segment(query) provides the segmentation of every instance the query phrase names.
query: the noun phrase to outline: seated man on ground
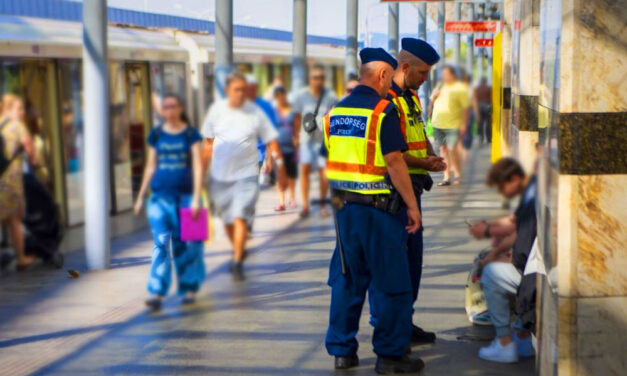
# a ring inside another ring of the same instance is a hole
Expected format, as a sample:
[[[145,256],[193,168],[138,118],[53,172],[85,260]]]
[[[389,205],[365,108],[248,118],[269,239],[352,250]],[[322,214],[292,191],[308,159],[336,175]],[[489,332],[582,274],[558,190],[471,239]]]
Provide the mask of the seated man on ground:
[[[490,345],[481,349],[479,353],[479,358],[497,362],[510,363],[518,361],[519,356],[532,356],[534,352],[531,342],[531,334],[524,330],[517,330],[513,337],[510,325],[510,300],[517,295],[524,269],[536,235],[536,218],[535,211],[536,181],[535,176],[527,176],[519,163],[511,158],[503,158],[493,165],[488,173],[487,184],[498,188],[500,194],[509,199],[521,195],[520,203],[513,216],[498,219],[491,222],[481,221],[470,227],[470,233],[478,239],[490,237],[494,238],[491,250],[482,261],[481,281],[490,317],[495,328],[497,337]]]

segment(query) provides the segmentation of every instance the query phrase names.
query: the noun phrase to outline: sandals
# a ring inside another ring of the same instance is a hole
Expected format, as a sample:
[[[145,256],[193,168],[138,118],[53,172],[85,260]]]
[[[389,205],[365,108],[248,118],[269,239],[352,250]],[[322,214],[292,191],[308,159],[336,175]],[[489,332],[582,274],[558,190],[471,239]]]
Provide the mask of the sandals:
[[[285,205],[282,205],[280,204],[274,207],[274,209],[275,212],[281,212],[286,210],[286,209]]]
[[[442,187],[443,186],[450,186],[451,184],[452,183],[448,180],[444,180],[437,184],[437,185]]]
[[[308,208],[304,209],[303,208],[299,214],[300,219],[301,218],[305,218],[309,216],[310,213]]]

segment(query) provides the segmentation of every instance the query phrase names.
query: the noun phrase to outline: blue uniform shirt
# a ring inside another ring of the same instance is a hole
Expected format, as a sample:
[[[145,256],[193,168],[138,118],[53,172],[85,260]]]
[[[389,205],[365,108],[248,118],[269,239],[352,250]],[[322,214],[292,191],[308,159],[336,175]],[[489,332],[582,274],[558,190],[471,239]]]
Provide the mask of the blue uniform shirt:
[[[381,125],[380,138],[380,147],[383,155],[396,151],[405,152],[408,148],[401,131],[400,120],[394,104],[390,103],[384,111],[385,116]],[[350,95],[340,101],[335,107],[360,108],[374,109],[381,98],[375,90],[365,85],[359,85],[352,91]],[[329,154],[323,144],[321,154],[326,157]]]

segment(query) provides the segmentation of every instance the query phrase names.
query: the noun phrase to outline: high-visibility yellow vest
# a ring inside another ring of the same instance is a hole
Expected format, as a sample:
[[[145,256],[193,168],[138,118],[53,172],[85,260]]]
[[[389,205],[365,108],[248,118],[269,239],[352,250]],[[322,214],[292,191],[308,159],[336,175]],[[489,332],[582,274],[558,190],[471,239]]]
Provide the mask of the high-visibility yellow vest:
[[[398,96],[394,90],[390,89],[389,93],[398,109],[402,132],[408,146],[408,154],[417,158],[427,158],[427,140],[424,129],[424,123],[422,117],[422,111],[420,102],[416,93],[412,89],[412,103],[410,104],[404,96]],[[410,174],[420,174],[427,175],[428,171],[421,168],[407,166]],[[413,111],[409,107],[411,104]]]
[[[328,151],[328,159],[326,172],[331,188],[363,194],[390,194],[389,185],[385,182],[386,166],[380,147],[380,135],[381,125],[386,115],[384,111],[391,102],[382,98],[374,109],[362,108],[334,107],[324,118],[323,126],[325,147]]]

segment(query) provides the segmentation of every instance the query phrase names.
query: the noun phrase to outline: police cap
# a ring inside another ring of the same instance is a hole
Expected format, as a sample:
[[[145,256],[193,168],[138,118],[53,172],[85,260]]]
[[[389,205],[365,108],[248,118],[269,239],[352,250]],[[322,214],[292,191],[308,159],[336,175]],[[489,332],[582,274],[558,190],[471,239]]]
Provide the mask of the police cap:
[[[440,57],[436,50],[428,43],[422,39],[412,38],[403,38],[401,42],[402,49],[412,54],[420,59],[429,65],[433,65],[439,61]]]
[[[377,61],[382,61],[391,65],[395,70],[398,64],[395,58],[393,57],[387,52],[382,48],[376,48],[366,47],[361,50],[359,54],[362,64],[366,64],[370,62]]]

